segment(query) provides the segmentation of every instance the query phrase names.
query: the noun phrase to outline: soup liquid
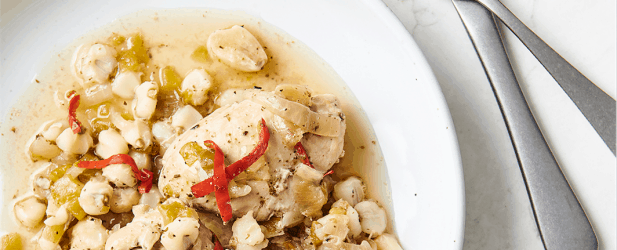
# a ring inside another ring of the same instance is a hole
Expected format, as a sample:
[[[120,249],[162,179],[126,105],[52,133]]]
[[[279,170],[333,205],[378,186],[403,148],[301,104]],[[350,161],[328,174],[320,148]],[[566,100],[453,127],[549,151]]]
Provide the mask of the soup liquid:
[[[172,65],[180,76],[184,76],[194,68],[203,68],[213,77],[215,86],[213,96],[229,88],[248,88],[259,87],[267,91],[273,90],[277,84],[287,83],[308,85],[316,94],[329,93],[337,96],[346,115],[347,129],[345,139],[345,155],[334,167],[333,179],[338,180],[354,174],[363,178],[368,190],[367,196],[381,204],[386,210],[389,220],[388,231],[392,232],[392,207],[384,160],[369,122],[360,105],[347,86],[331,67],[306,46],[285,33],[259,19],[237,11],[186,9],[171,10],[144,10],[116,20],[83,36],[58,53],[34,78],[27,91],[9,111],[0,126],[0,182],[2,186],[0,211],[1,215],[0,234],[17,231],[22,235],[25,244],[33,247],[29,240],[39,229],[29,230],[19,227],[15,221],[12,210],[13,204],[12,200],[29,191],[29,176],[36,169],[25,153],[25,144],[43,122],[54,119],[65,119],[68,114],[66,105],[61,105],[65,91],[81,88],[71,72],[73,53],[80,44],[108,43],[113,33],[127,37],[140,32],[151,57],[142,79],[159,81],[158,74],[159,68]],[[269,60],[262,71],[249,73],[237,71],[214,59],[196,60],[190,56],[200,46],[205,46],[208,36],[217,29],[229,28],[234,25],[242,25],[254,35],[264,48]]]

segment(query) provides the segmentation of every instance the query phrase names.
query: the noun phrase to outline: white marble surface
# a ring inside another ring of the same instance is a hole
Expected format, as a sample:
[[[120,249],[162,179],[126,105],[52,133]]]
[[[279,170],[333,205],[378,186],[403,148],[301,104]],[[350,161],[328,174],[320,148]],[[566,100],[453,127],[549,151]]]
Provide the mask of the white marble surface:
[[[427,58],[442,88],[453,118],[460,146],[466,184],[466,223],[464,249],[543,249],[523,180],[499,109],[483,69],[457,13],[450,0],[384,0],[412,35]],[[616,197],[615,158],[559,86],[509,30],[504,29],[507,49],[519,81],[540,126],[565,174],[590,218],[600,242],[600,249],[616,249]],[[616,8],[614,0],[501,0],[508,8],[550,45],[591,80],[615,99],[616,83]]]

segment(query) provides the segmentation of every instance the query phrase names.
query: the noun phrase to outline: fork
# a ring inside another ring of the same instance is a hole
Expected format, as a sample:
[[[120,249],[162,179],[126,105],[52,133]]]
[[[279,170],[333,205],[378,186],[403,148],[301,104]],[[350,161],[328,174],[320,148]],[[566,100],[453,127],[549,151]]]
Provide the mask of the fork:
[[[489,10],[496,16],[515,34],[540,62],[558,83],[583,114],[613,153],[616,154],[616,104],[615,100],[604,92],[588,79],[556,52],[525,25],[506,7],[498,0],[475,0]]]
[[[583,249],[594,250],[598,249],[598,241],[591,225],[582,207],[560,168],[544,138],[527,104],[524,96],[519,86],[504,48],[501,37],[493,16],[490,12],[477,2],[472,0],[452,0],[464,24],[481,60],[502,112],[525,182],[543,244],[548,250]]]

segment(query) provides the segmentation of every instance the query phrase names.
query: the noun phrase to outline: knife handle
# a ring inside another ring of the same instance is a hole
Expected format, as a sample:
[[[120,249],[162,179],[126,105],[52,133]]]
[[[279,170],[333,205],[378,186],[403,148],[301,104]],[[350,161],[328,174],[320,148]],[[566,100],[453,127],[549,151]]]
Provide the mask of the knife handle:
[[[549,250],[582,249],[598,249],[598,244],[596,236],[586,215],[561,170],[543,136],[529,108],[512,69],[492,14],[480,4],[474,1],[455,0],[455,5],[474,45],[488,77],[503,115],[526,185],[536,220],[545,248]]]
[[[616,152],[616,103],[614,99],[600,89],[563,58],[517,18],[513,13],[498,0],[476,0],[488,9],[504,23],[521,41],[532,53],[557,82],[580,110],[614,155]]]

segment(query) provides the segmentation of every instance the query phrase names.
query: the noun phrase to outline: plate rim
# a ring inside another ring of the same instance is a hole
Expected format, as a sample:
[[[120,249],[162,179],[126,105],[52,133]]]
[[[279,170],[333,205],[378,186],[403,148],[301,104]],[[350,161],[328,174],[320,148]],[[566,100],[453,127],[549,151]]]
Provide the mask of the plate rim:
[[[380,0],[363,0],[363,2],[372,7],[375,12],[388,23],[391,24],[390,29],[402,39],[406,41],[406,45],[422,57],[415,58],[417,63],[420,63],[420,67],[429,69],[430,73],[426,76],[432,85],[438,89],[440,99],[438,100],[447,113],[446,121],[453,129],[448,130],[447,134],[451,137],[452,142],[455,148],[453,157],[458,167],[456,169],[459,177],[456,185],[460,187],[460,194],[461,200],[459,214],[457,217],[462,219],[458,222],[459,226],[458,240],[456,240],[458,247],[458,249],[462,249],[464,241],[465,219],[466,210],[465,201],[465,191],[464,176],[461,155],[455,127],[445,96],[426,57],[415,41],[411,33],[405,28],[403,24],[396,16],[392,10],[388,7],[386,3]]]

